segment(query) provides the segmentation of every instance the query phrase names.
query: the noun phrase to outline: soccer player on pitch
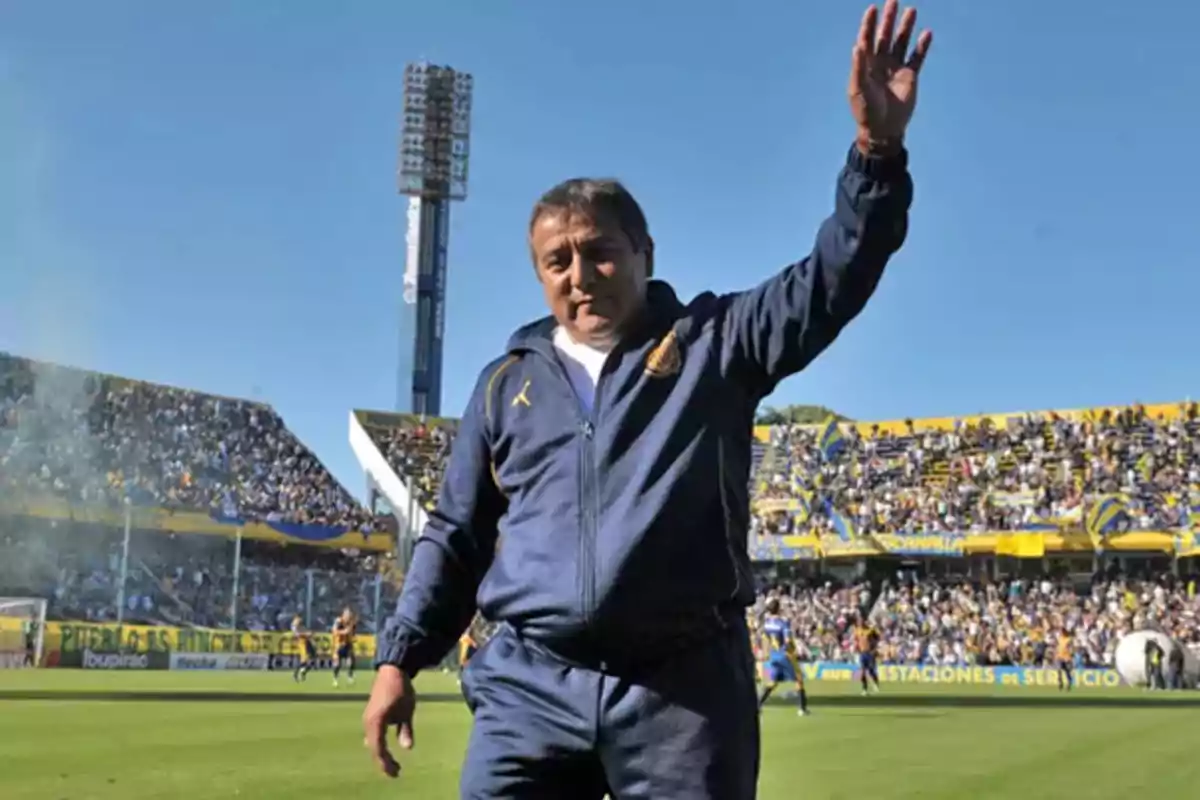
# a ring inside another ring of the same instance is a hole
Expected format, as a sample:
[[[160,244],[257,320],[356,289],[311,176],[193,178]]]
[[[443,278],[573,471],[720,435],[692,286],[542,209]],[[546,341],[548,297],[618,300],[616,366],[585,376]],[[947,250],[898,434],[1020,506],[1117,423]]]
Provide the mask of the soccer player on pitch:
[[[655,278],[656,251],[645,217],[634,197],[616,180],[574,179],[552,188],[535,204],[527,232],[534,272],[551,314],[514,332],[505,353],[482,369],[459,425],[436,505],[414,552],[397,608],[378,635],[375,681],[363,717],[364,741],[382,772],[395,778],[401,768],[388,747],[388,729],[397,728],[403,749],[414,746],[415,675],[441,661],[478,611],[498,628],[464,669],[463,692],[475,719],[459,784],[463,798],[669,798],[749,800],[757,794],[760,713],[745,610],[756,598],[747,549],[752,431],[756,407],[785,378],[802,370],[862,311],[906,233],[913,190],[903,138],[916,103],[918,75],[930,47],[930,33],[915,34],[915,12],[889,3],[866,11],[852,52],[848,96],[857,131],[836,184],[834,213],[820,227],[812,253],[746,291],[681,301],[669,285]]]
[[[1074,651],[1070,633],[1064,625],[1057,631],[1056,646],[1057,681],[1059,690],[1069,691],[1073,688],[1074,682],[1073,668],[1074,664]]]
[[[759,697],[759,708],[763,707],[780,682],[791,682],[795,684],[799,703],[799,714],[806,717],[809,713],[803,675],[797,660],[794,640],[789,622],[780,615],[780,605],[778,599],[772,598],[767,601],[762,628],[763,677],[764,685]]]
[[[332,628],[332,635],[334,648],[333,663],[333,686],[338,687],[340,671],[344,665],[347,670],[347,680],[353,686],[355,679],[354,675],[355,661],[354,644],[357,622],[355,615],[350,608],[346,607],[335,621]]]
[[[872,683],[876,692],[880,689],[877,652],[880,636],[877,630],[859,614],[853,629],[853,635],[855,646],[859,656],[859,672],[863,695],[867,694]]]
[[[293,674],[294,682],[303,682],[306,678],[308,673],[313,667],[315,660],[315,651],[311,638],[311,633],[304,629],[301,617],[297,614],[293,619],[291,625],[291,631],[298,647],[298,662]]]

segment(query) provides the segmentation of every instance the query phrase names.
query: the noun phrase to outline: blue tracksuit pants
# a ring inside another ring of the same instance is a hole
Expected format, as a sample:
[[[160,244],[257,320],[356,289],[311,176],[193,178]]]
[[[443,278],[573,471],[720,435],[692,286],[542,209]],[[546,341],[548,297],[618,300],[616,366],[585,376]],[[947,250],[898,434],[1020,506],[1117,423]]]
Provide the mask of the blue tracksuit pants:
[[[504,625],[468,664],[463,677],[464,692],[475,719],[461,779],[461,797],[465,800],[601,799],[606,792],[621,800],[754,800],[759,763],[759,723],[753,662],[745,622],[740,620],[721,633],[656,663],[605,672],[570,663]]]

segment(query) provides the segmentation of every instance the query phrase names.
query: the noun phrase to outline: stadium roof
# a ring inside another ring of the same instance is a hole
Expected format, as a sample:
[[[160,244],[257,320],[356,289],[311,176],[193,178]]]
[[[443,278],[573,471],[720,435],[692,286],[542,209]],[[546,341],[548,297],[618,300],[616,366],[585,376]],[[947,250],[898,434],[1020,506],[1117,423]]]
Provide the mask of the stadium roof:
[[[30,358],[6,352],[0,350],[0,359],[10,359],[35,365],[35,369],[39,367],[80,373],[85,375],[94,376],[119,383],[132,384],[140,384],[145,386],[167,390],[191,392],[195,394],[222,400],[228,400],[270,408],[270,404],[260,400],[234,397],[199,389],[155,382],[132,377],[103,372],[88,368],[62,364],[55,362]]]

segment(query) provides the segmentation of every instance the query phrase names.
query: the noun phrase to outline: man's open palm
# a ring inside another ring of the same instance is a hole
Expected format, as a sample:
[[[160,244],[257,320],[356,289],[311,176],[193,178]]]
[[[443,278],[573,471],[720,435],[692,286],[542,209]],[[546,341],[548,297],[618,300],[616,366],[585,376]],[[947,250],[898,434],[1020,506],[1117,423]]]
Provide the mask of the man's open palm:
[[[873,5],[866,10],[853,51],[848,93],[851,110],[858,126],[858,139],[862,144],[873,143],[896,144],[902,139],[915,107],[919,72],[932,43],[932,33],[927,30],[920,33],[910,56],[909,51],[917,16],[915,8],[905,9],[897,30],[898,0],[886,0],[881,19],[877,7]]]

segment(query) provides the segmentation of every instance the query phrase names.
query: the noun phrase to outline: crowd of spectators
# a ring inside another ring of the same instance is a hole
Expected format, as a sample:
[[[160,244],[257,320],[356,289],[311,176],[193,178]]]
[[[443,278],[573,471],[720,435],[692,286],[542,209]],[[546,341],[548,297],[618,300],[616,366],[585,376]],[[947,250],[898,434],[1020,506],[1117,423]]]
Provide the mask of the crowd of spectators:
[[[1200,506],[1200,411],[1195,403],[1184,403],[1172,415],[1150,414],[1143,406],[1081,414],[1034,413],[1010,417],[999,423],[987,417],[956,422],[949,430],[921,426],[909,419],[900,425],[841,426],[842,436],[836,448],[821,447],[823,426],[773,426],[752,487],[756,505],[753,534],[834,533],[836,514],[857,534],[892,533],[947,533],[1018,530],[1049,521],[1082,525],[1088,499],[1119,493],[1128,501],[1119,525],[1134,530],[1171,530],[1190,525],[1191,508]],[[371,434],[390,464],[426,506],[435,501],[454,432],[454,421],[399,418],[394,426],[371,428]],[[794,501],[803,495],[806,514],[768,501]]]
[[[377,558],[312,547],[290,547],[243,540],[240,556],[231,540],[212,536],[180,535],[133,531],[126,560],[122,530],[77,523],[20,518],[0,518],[0,595],[47,598],[49,619],[155,624],[223,628],[235,627],[244,630],[285,630],[297,613],[315,629],[327,629],[346,605],[358,612],[365,633],[394,606],[397,589]],[[121,592],[122,561],[126,578]]]
[[[436,501],[456,427],[456,421],[443,419],[433,420],[398,415],[393,426],[370,426],[368,432],[390,465],[404,481],[424,508],[431,508]]]
[[[1082,521],[1086,498],[1118,493],[1129,500],[1123,524],[1134,530],[1166,530],[1188,525],[1190,509],[1200,498],[1200,426],[1195,403],[1180,405],[1178,416],[1149,415],[1143,406],[1072,417],[1051,413],[1010,417],[1000,426],[987,419],[957,423],[950,430],[922,429],[907,420],[898,432],[876,425],[863,434],[856,425],[844,425],[838,446],[822,448],[820,426],[775,426],[771,432],[771,458],[756,484],[759,498],[785,499],[805,496],[809,515],[767,509],[756,518],[756,533],[832,532],[834,513],[849,521],[858,534],[910,532],[916,533],[1015,530],[1046,520]]]
[[[782,615],[787,618],[804,660],[846,662],[856,658],[851,630],[857,617],[869,611],[874,597],[870,584],[864,583],[843,585],[827,580],[814,585],[784,584],[760,593],[756,605],[748,612],[752,629],[757,628],[756,622],[762,617],[768,598],[779,600]]]
[[[1136,630],[1159,630],[1185,645],[1200,645],[1200,602],[1195,581],[1177,582],[1168,576],[1157,580],[1098,579],[1082,591],[1071,584],[1049,580],[1015,580],[985,584],[919,580],[886,584],[874,595],[866,584],[836,588],[831,583],[813,587],[785,586],[763,594],[752,620],[759,616],[766,597],[776,597],[792,625],[800,655],[804,660],[850,662],[857,660],[852,625],[859,614],[879,632],[879,657],[885,663],[951,666],[981,665],[1052,666],[1055,660],[1054,642],[1065,630],[1077,662],[1080,666],[1113,667],[1115,647],[1122,636]]]
[[[822,426],[774,426],[752,482],[753,494],[756,504],[752,533],[835,533],[834,515],[847,520],[853,533],[953,533],[1020,530],[1050,523],[1083,526],[1088,503],[1114,493],[1124,497],[1123,529],[1172,530],[1192,526],[1191,509],[1200,506],[1200,420],[1196,403],[1185,403],[1169,414],[1150,413],[1142,406],[1080,414],[1027,414],[998,421],[987,417],[956,422],[946,429],[906,421],[898,425],[842,425],[836,447],[829,447]],[[1016,580],[994,584],[945,584],[933,581],[887,585],[875,594],[868,585],[791,587],[777,593],[809,660],[853,661],[855,653],[851,630],[856,614],[868,615],[882,633],[881,656],[897,663],[1032,665],[1048,663],[1054,636],[1068,630],[1080,664],[1111,665],[1116,642],[1126,631],[1157,628],[1186,643],[1200,643],[1200,607],[1193,584],[1115,580],[1096,582],[1080,594],[1074,586],[1054,582]],[[452,424],[408,419],[371,432],[391,464],[426,505],[434,500],[453,433]]]
[[[1140,529],[1168,529],[1190,524],[1189,512],[1200,500],[1200,422],[1195,404],[1186,404],[1173,416],[1150,416],[1142,406],[1070,418],[1052,413],[962,422],[948,430],[919,428],[914,422],[866,429],[844,424],[837,448],[822,447],[819,426],[774,426],[752,483],[756,500],[803,500],[807,512],[761,510],[753,519],[756,533],[785,533],[832,529],[834,513],[850,520],[858,533],[1014,530],[1042,520],[1081,520],[1087,497],[1118,492],[1128,499],[1127,526]],[[371,529],[373,521],[268,406],[0,356],[0,497],[56,497],[78,503],[134,502],[293,523]],[[246,629],[281,629],[298,612],[317,628],[327,627],[343,605],[359,609],[367,631],[394,601],[395,587],[372,556],[247,542],[236,564],[229,539],[134,532],[125,565],[120,530],[80,530],[83,524],[0,517],[0,593],[48,597],[51,617],[100,621],[116,620],[119,596],[126,621],[221,627],[234,624]],[[1060,630],[1069,630],[1083,664],[1110,665],[1116,642],[1124,632],[1150,626],[1187,643],[1200,643],[1195,584],[1115,580],[1094,582],[1085,592],[1050,581],[1013,581],[995,584],[904,582],[882,586],[821,584],[775,590],[808,660],[853,660],[852,626],[857,614],[867,614],[881,633],[881,655],[886,662],[935,664],[1040,664],[1048,658],[1048,640]],[[454,421],[398,417],[394,425],[368,428],[378,447],[422,504],[428,507],[436,498],[455,428]]]
[[[376,556],[309,546],[283,547],[248,539],[243,541],[235,575],[235,546],[232,538],[132,530],[128,558],[123,565],[123,530],[64,519],[53,521],[24,516],[22,508],[62,500],[74,507],[155,507],[279,524],[327,526],[388,537],[390,524],[371,515],[340,485],[270,406],[0,355],[0,595],[45,597],[50,618],[101,622],[121,619],[130,622],[267,630],[283,629],[298,612],[316,629],[327,628],[345,605],[355,608],[368,631],[394,601],[395,586]]]
[[[140,505],[200,510],[252,520],[342,527],[370,531],[375,522],[268,405],[56,366],[0,354],[0,494],[32,501],[47,496],[84,504],[116,504],[127,498]]]

